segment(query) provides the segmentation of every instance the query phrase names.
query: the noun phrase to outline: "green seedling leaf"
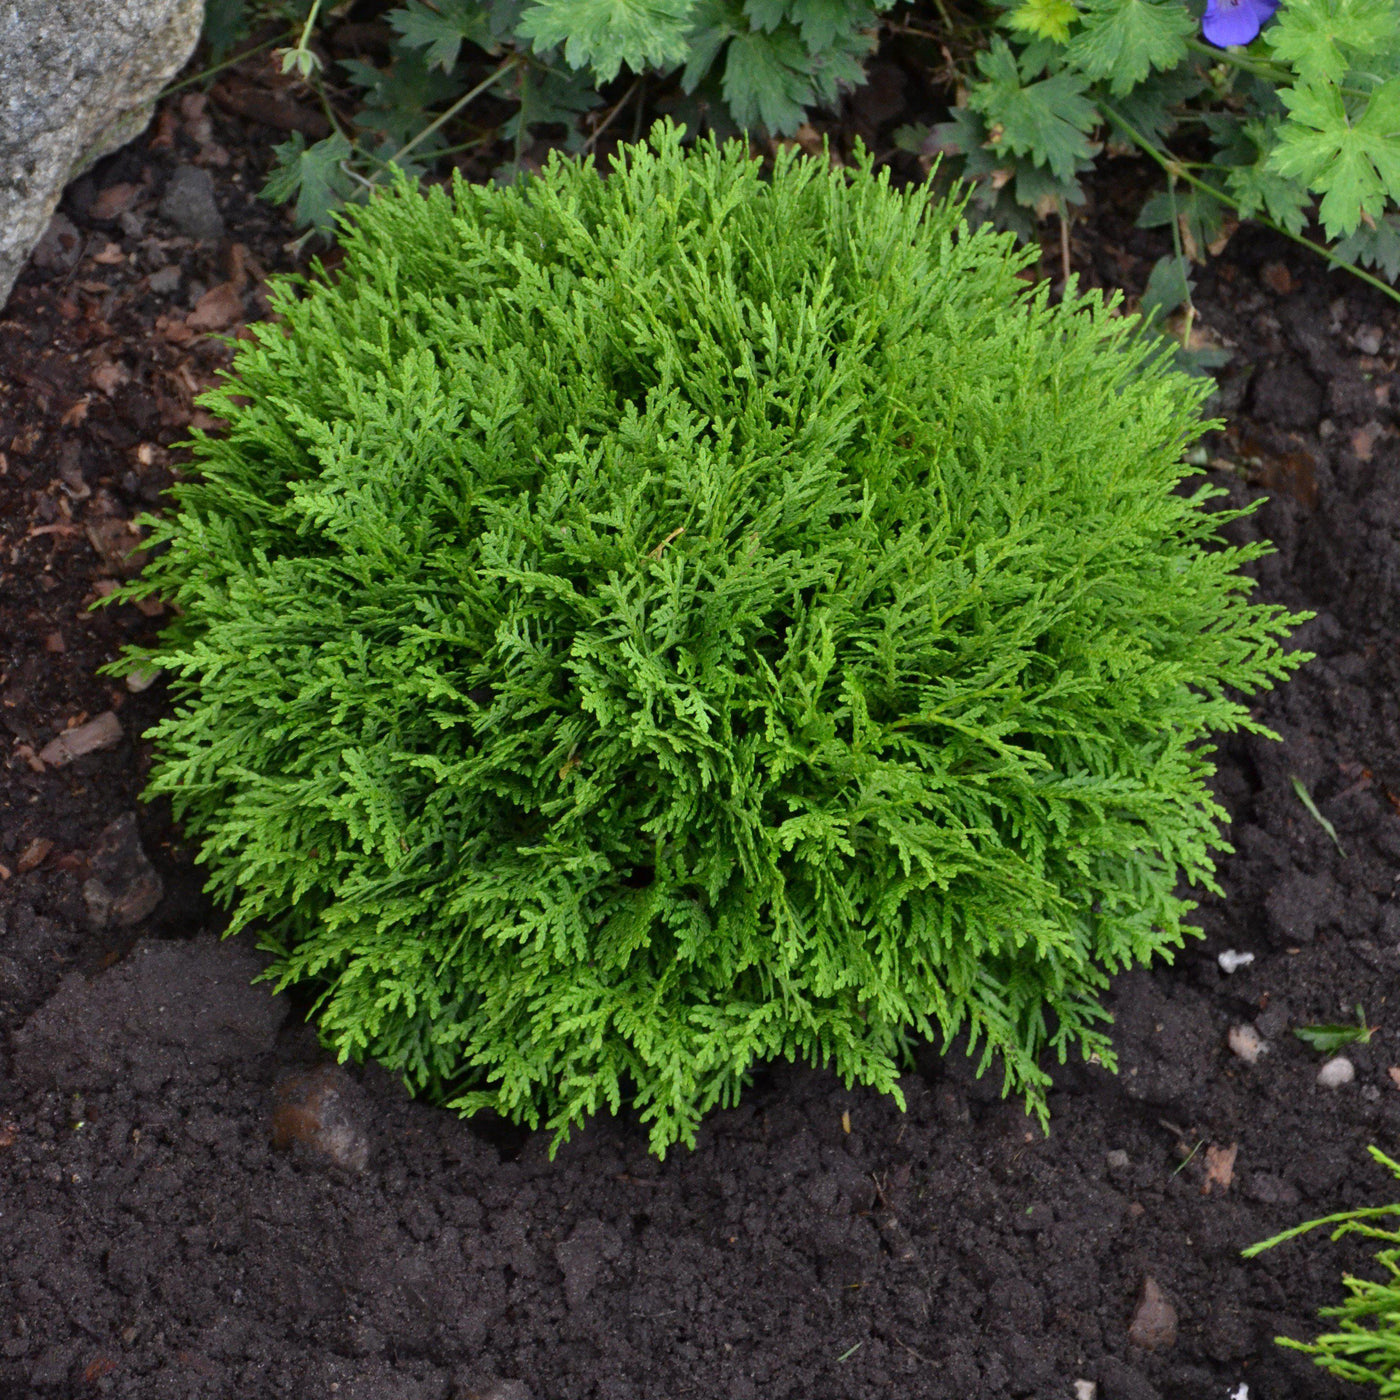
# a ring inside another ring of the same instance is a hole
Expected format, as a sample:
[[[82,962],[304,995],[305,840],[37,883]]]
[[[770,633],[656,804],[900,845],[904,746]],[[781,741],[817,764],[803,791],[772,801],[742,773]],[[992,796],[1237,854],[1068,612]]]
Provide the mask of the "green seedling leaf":
[[[1048,39],[1062,43],[1068,39],[1071,26],[1078,17],[1078,11],[1069,0],[1021,0],[1020,4],[1004,20],[1008,26],[1037,38]]]
[[[1187,274],[1187,260],[1172,253],[1160,258],[1153,267],[1140,302],[1143,315],[1151,321],[1160,322],[1191,300],[1192,283]]]
[[[1271,162],[1274,134],[1264,123],[1248,122],[1236,130],[1253,157],[1246,155],[1242,163],[1230,165],[1225,186],[1237,203],[1237,213],[1241,219],[1250,219],[1262,213],[1290,233],[1301,234],[1308,223],[1308,208],[1312,202],[1304,186],[1281,175]]]
[[[812,94],[807,51],[795,31],[787,28],[771,34],[752,32],[730,41],[722,86],[726,102],[739,126],[746,128],[761,123],[775,134],[792,134],[805,118],[805,106]]]
[[[1377,1028],[1367,1024],[1363,1008],[1358,1004],[1356,1009],[1358,1021],[1354,1024],[1319,1024],[1292,1028],[1294,1035],[1319,1052],[1328,1054],[1351,1044],[1368,1044]]]
[[[1334,247],[1333,251],[1339,259],[1376,269],[1384,277],[1392,282],[1400,283],[1400,219],[1395,212],[1390,212],[1371,227],[1364,224]]]
[[[1289,775],[1295,792],[1309,813],[1328,835],[1344,859],[1346,854],[1333,825],[1319,810],[1307,788],[1296,775]]]
[[[315,52],[304,46],[299,45],[295,47],[275,51],[274,56],[280,57],[281,61],[280,71],[285,74],[295,71],[302,80],[309,80],[322,66],[321,60]]]
[[[245,35],[249,29],[245,0],[206,0],[205,15],[202,36],[208,45],[214,63],[221,62],[239,39]]]

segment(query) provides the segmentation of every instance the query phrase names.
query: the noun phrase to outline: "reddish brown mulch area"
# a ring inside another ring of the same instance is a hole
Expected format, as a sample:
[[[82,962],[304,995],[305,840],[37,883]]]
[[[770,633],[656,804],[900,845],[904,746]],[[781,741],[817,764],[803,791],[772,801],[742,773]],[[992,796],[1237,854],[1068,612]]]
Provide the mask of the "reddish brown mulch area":
[[[218,338],[262,313],[264,276],[294,266],[285,217],[255,200],[280,109],[253,73],[171,99],[147,136],[76,184],[0,320],[0,1029],[0,1395],[481,1400],[1070,1399],[1085,1380],[1106,1400],[1273,1400],[1353,1394],[1271,1339],[1314,1334],[1316,1307],[1340,1299],[1342,1270],[1368,1267],[1362,1247],[1311,1238],[1245,1264],[1239,1248],[1311,1215],[1393,1198],[1398,1188],[1365,1155],[1368,1142],[1394,1150],[1400,1119],[1400,901],[1400,675],[1400,467],[1394,416],[1400,331],[1395,305],[1263,234],[1240,233],[1201,279],[1202,320],[1235,351],[1220,398],[1232,426],[1210,440],[1214,475],[1239,502],[1267,489],[1273,499],[1235,534],[1270,536],[1279,552],[1257,568],[1261,596],[1318,612],[1296,641],[1319,657],[1258,709],[1284,740],[1226,742],[1218,779],[1236,850],[1198,916],[1206,936],[1167,965],[1118,977],[1112,993],[1121,1074],[1072,1065],[1058,1072],[1049,1138],[957,1060],[927,1053],[905,1084],[909,1112],[806,1068],[762,1071],[740,1107],[709,1120],[697,1148],[655,1163],[631,1120],[601,1121],[549,1162],[543,1138],[413,1104],[384,1072],[329,1067],[297,1004],[248,984],[259,955],[209,937],[221,924],[165,811],[138,801],[165,688],[134,689],[97,674],[125,642],[154,636],[159,609],[90,609],[132,566],[133,520],[173,478],[197,393],[229,358]],[[1159,246],[1130,225],[1140,191],[1130,170],[1101,184],[1071,250],[1087,281],[1140,288]],[[1360,1003],[1378,1032],[1351,1052],[1356,1080],[1329,1091],[1292,1025],[1350,1019]],[[882,135],[915,115],[887,73],[880,112],[853,103],[839,136],[878,118]],[[1230,1052],[1228,1031],[1250,1022],[1269,1047],[1252,1065]],[[1152,1331],[1137,1311],[1149,1279],[1176,1318]],[[1336,829],[1335,843],[1294,791],[1297,777]],[[1216,960],[1227,949],[1255,956],[1231,975]]]

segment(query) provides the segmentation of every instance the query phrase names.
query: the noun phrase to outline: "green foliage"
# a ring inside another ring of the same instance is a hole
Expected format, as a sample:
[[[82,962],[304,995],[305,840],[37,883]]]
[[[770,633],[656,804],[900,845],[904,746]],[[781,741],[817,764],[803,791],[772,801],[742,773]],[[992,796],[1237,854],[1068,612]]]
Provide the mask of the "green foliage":
[[[1351,1044],[1368,1044],[1377,1028],[1368,1024],[1362,1007],[1358,1004],[1356,1008],[1357,1018],[1354,1023],[1317,1024],[1294,1028],[1294,1035],[1315,1050],[1328,1055]]]
[[[652,67],[668,70],[682,63],[689,54],[685,31],[693,0],[539,0],[523,13],[517,32],[545,51],[562,44],[565,62],[574,69],[592,68],[599,83],[611,82],[624,63],[637,73]]]
[[[1081,76],[1065,71],[1031,81],[1045,66],[1031,57],[1020,66],[1006,41],[996,36],[989,51],[979,55],[978,64],[985,80],[975,88],[969,104],[983,115],[989,130],[989,145],[998,155],[1027,156],[1063,181],[1071,180],[1077,170],[1087,165],[1095,150],[1085,135],[1096,126],[1097,113],[1083,95],[1086,84]]]
[[[462,1113],[487,1108],[558,1134],[629,1097],[661,1153],[738,1094],[755,1062],[801,1057],[898,1096],[899,1050],[911,1035],[970,1040],[1043,1115],[1044,1049],[1112,1057],[1099,996],[1109,974],[1182,943],[1182,880],[1210,887],[1222,813],[1209,794],[1211,733],[1259,727],[1240,700],[1298,665],[1277,643],[1296,617],[1249,601],[1240,565],[1264,549],[1222,546],[1209,488],[1182,489],[1204,389],[1175,371],[1101,298],[1028,289],[1011,236],[960,224],[961,205],[892,190],[864,150],[854,171],[781,152],[769,182],[740,143],[683,150],[678,129],[660,124],[609,176],[555,155],[539,179],[419,194],[404,181],[344,219],[340,273],[279,284],[275,319],[239,348],[229,380],[201,401],[230,427],[194,440],[198,471],[153,526],[151,563],[118,598],[168,598],[178,615],[155,649],[129,651],[114,672],[155,665],[170,676],[174,711],[157,726],[150,795],[168,795],[236,928],[261,927],[280,983],[315,981],[321,1033],[342,1056],[371,1056]]]
[[[1151,156],[1181,193],[1184,213],[1196,201],[1195,219],[1221,226],[1228,215],[1268,222],[1293,238],[1301,238],[1313,208],[1328,240],[1343,240],[1325,254],[1336,265],[1374,268],[1394,280],[1400,257],[1393,216],[1400,201],[1400,0],[1287,0],[1249,48],[1217,49],[1199,39],[1192,13],[1181,0],[1020,0],[1001,17],[1010,40],[994,35],[967,82],[966,114],[935,128],[908,128],[898,139],[903,148],[953,156],[946,173],[985,182],[975,203],[1000,225],[1026,229],[1030,216],[1062,212],[1080,199],[1079,181],[1106,143],[1127,144]],[[1203,262],[1207,243],[1200,240],[1185,250],[1190,259]]]
[[[300,139],[281,145],[264,196],[279,203],[295,198],[298,223],[325,233],[335,212],[399,170],[419,174],[449,145],[438,130],[448,118],[458,118],[486,89],[518,106],[496,133],[515,144],[515,157],[497,178],[510,179],[523,170],[522,150],[544,135],[574,153],[587,144],[579,119],[603,102],[601,90],[624,73],[665,77],[685,95],[703,98],[717,108],[714,125],[782,136],[796,132],[813,108],[830,105],[864,81],[863,63],[874,47],[878,18],[895,0],[403,0],[384,16],[393,34],[389,63],[382,68],[353,57],[335,64],[335,94],[356,93],[353,113],[342,116],[334,133],[308,148]],[[295,42],[282,51],[283,72],[295,72],[315,87],[328,110],[336,110],[314,39],[316,25],[331,22],[320,0],[302,0],[289,11],[296,16]],[[247,0],[210,0],[205,34],[217,58],[253,23]],[[484,84],[475,70],[483,53],[499,64]]]
[[[295,197],[297,221],[328,233],[333,226],[333,211],[354,193],[354,182],[344,165],[351,154],[351,145],[339,132],[308,147],[302,133],[294,132],[288,142],[275,148],[278,161],[263,192],[270,201],[281,202]]]
[[[1370,1223],[1384,1216],[1400,1214],[1400,1204],[1391,1204],[1332,1215],[1309,1222],[1241,1251],[1247,1259],[1320,1226],[1336,1224],[1331,1240],[1354,1233],[1383,1242],[1374,1259],[1384,1275],[1379,1280],[1347,1275],[1343,1279],[1348,1295],[1342,1304],[1320,1309],[1320,1317],[1339,1319],[1338,1330],[1322,1335],[1312,1344],[1285,1337],[1275,1338],[1279,1345],[1312,1355],[1319,1366],[1342,1381],[1375,1386],[1382,1398],[1400,1394],[1400,1232]],[[1400,1165],[1373,1146],[1368,1149],[1372,1158],[1400,1179]]]
[[[939,8],[943,30],[906,29],[938,44],[941,72],[956,76],[962,105],[942,124],[901,129],[896,146],[945,159],[940,176],[976,182],[973,211],[1028,237],[1050,213],[1066,219],[1083,199],[1081,179],[1104,152],[1136,147],[1159,164],[1192,226],[1230,230],[1234,220],[1262,220],[1399,299],[1400,274],[1400,0],[1285,0],[1248,48],[1219,49],[1201,40],[1196,7],[1183,0],[1001,0],[1000,34]],[[609,121],[634,100],[637,132],[648,96],[715,131],[790,136],[815,112],[860,86],[890,0],[402,0],[385,15],[394,34],[390,63],[381,70],[358,59],[336,65],[341,103],[348,84],[360,99],[323,150],[282,145],[268,197],[296,198],[299,220],[324,231],[343,200],[360,200],[395,167],[416,175],[446,153],[505,135],[516,151],[497,179],[518,175],[525,147],[541,136],[575,154],[588,147],[583,118],[607,100]],[[305,20],[285,60],[335,106],[308,38],[317,23],[321,0],[284,0],[280,8]],[[207,32],[215,49],[225,49],[250,10],[246,0],[210,0]],[[487,89],[518,107],[506,125],[481,131],[464,111]],[[1190,261],[1203,262],[1214,235],[1176,250]],[[1333,246],[1326,250],[1304,236],[1313,216]],[[453,144],[439,128],[451,119],[468,137]],[[483,54],[499,65],[480,81]]]

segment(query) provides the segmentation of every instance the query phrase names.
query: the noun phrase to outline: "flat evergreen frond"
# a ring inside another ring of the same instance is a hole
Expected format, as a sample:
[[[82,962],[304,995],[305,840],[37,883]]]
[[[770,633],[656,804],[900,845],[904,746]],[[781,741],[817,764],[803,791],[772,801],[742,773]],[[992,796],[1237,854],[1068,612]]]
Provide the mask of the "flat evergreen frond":
[[[116,669],[163,668],[175,705],[156,729],[151,794],[169,795],[237,928],[260,927],[279,983],[314,982],[321,1034],[342,1056],[375,1059],[462,1113],[487,1107],[563,1138],[590,1115],[631,1104],[657,1152],[691,1141],[706,1112],[734,1103],[757,1062],[801,1058],[896,1096],[902,1045],[964,1033],[1033,1110],[1044,1112],[1044,1053],[1112,1056],[1099,999],[1110,973],[1168,952],[1188,934],[1182,883],[1211,888],[1223,814],[1209,796],[1211,734],[1256,726],[1241,699],[1283,678],[1303,659],[1278,645],[1297,617],[1251,602],[1240,567],[1261,550],[1224,547],[1210,491],[1180,492],[1205,390],[1163,366],[1113,306],[1070,290],[1058,306],[1020,280],[1030,255],[923,188],[896,194],[865,152],[849,171],[782,152],[769,181],[739,145],[681,148],[679,131],[659,125],[647,146],[624,147],[610,176],[561,158],[516,186],[414,190],[403,180],[345,218],[341,269],[276,288],[276,321],[241,343],[228,380],[203,400],[228,431],[194,439],[197,467],[152,535],[162,547],[121,596],[164,596],[181,610],[156,648],[130,652]]]

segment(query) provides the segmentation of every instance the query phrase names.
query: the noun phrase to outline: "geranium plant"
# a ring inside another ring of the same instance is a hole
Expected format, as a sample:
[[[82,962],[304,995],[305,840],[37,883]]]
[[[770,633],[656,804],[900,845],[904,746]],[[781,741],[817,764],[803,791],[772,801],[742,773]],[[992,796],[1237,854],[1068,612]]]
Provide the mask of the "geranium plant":
[[[1208,486],[1182,489],[1203,395],[1101,298],[1030,289],[1011,235],[964,227],[959,203],[892,189],[864,151],[850,171],[783,153],[768,181],[738,143],[683,150],[679,130],[661,124],[608,175],[562,158],[517,187],[394,188],[345,218],[339,273],[280,282],[275,317],[239,348],[229,380],[202,401],[228,428],[194,440],[197,471],[152,528],[152,562],[118,597],[166,597],[179,613],[155,649],[132,649],[115,669],[157,666],[171,679],[173,710],[158,726],[150,793],[170,796],[237,928],[261,927],[280,983],[315,981],[322,1034],[343,1056],[375,1058],[462,1113],[486,1108],[557,1133],[629,1098],[662,1153],[771,1057],[803,1058],[895,1095],[907,1039],[969,1033],[977,1054],[1043,1114],[1043,1051],[1113,1057],[1099,997],[1108,975],[1182,942],[1182,879],[1210,886],[1221,813],[1208,791],[1212,732],[1259,727],[1240,700],[1299,664],[1277,644],[1294,618],[1250,601],[1242,565],[1263,547],[1225,548]]]

